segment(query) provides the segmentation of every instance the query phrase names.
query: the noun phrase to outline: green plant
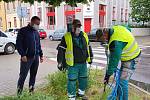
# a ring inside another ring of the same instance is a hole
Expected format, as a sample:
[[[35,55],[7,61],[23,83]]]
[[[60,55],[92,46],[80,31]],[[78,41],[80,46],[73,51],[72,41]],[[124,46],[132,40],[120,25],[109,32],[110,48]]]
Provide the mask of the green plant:
[[[36,92],[33,94],[32,95],[30,94],[26,91],[24,91],[23,94],[18,97],[16,96],[6,96],[2,98],[0,98],[0,100],[54,100],[53,97],[47,94],[45,94],[41,92]]]
[[[60,71],[52,74],[49,74],[47,78],[48,82],[44,87],[36,91],[35,94],[31,95],[27,93],[26,90],[20,98],[13,96],[8,97],[8,96],[1,99],[0,97],[0,100],[66,100],[68,99],[67,94],[67,73],[61,72]],[[88,87],[86,91],[86,96],[87,96],[89,100],[107,100],[107,98],[111,91],[111,89],[107,84],[105,93],[103,90],[104,88],[103,79],[104,75],[104,71],[100,70],[90,70],[88,78],[89,84],[88,82]],[[147,95],[136,89],[132,87],[130,87],[129,90],[129,100],[150,100],[150,96]],[[76,100],[80,100],[82,99],[78,99]],[[110,83],[112,80],[111,78]]]
[[[49,74],[47,78],[48,79],[48,83],[44,89],[46,93],[51,94],[52,94],[52,95],[55,99],[56,100],[66,100],[67,98],[67,83],[66,85],[67,82],[66,73],[62,72],[56,72],[53,74]]]

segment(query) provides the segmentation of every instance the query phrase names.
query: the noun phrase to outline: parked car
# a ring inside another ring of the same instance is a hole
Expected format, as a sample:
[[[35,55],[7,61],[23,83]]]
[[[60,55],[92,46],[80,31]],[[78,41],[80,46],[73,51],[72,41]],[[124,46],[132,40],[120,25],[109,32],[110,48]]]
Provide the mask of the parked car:
[[[52,41],[53,40],[61,40],[61,39],[64,35],[66,32],[66,30],[64,29],[56,29],[58,30],[54,31],[55,32],[49,35],[49,39]]]
[[[91,30],[88,34],[89,40],[92,41],[96,41],[96,34],[97,28],[95,28]]]
[[[47,36],[46,30],[45,32],[44,29],[40,29],[38,30],[40,37],[40,38],[45,39]]]
[[[3,52],[7,54],[13,54],[15,52],[16,46],[15,47],[16,43],[16,38],[15,38],[12,36],[10,36],[5,33],[1,31],[0,32],[0,52]]]
[[[7,30],[4,32],[12,36],[17,37],[17,36],[19,29],[20,28],[11,28]]]

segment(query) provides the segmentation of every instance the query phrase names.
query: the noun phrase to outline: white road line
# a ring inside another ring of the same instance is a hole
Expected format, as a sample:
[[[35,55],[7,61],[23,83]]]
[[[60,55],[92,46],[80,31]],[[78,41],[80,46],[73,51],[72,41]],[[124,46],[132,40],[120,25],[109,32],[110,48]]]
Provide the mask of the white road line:
[[[101,60],[93,59],[93,62],[104,64],[107,64],[107,61],[105,60]]]
[[[94,57],[106,58],[107,58],[106,55],[102,55],[94,54]]]
[[[101,66],[91,65],[91,67],[88,63],[87,67],[93,69],[97,69],[101,70],[105,68]]]
[[[49,58],[50,60],[55,61],[57,62],[57,58]]]
[[[92,50],[97,51],[105,51],[105,49],[97,49],[93,48]]]
[[[139,45],[140,48],[146,48],[150,47],[150,46]]]
[[[104,47],[98,47],[96,48],[100,48],[104,49]]]
[[[103,64],[107,64],[107,61],[103,60],[93,59],[93,62]],[[49,58],[50,60],[55,61],[57,62],[57,58]]]
[[[150,56],[150,54],[142,53],[142,55],[146,55]]]
[[[92,51],[95,53],[101,53],[105,54],[105,52],[103,51]]]

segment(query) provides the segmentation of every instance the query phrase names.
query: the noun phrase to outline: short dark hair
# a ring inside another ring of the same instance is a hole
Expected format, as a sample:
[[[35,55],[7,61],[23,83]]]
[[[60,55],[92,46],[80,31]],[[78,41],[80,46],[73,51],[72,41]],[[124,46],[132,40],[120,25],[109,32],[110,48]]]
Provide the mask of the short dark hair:
[[[31,19],[31,21],[38,20],[40,21],[40,18],[37,16],[33,16]]]
[[[74,19],[72,23],[72,25],[77,26],[82,26],[80,20],[78,19]]]
[[[96,33],[96,37],[99,39],[103,34],[103,29],[97,29]]]

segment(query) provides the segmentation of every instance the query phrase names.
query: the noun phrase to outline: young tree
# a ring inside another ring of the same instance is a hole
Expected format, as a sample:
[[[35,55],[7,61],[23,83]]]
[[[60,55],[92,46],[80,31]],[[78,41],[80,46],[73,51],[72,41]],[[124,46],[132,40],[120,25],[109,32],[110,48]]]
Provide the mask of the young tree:
[[[130,2],[132,11],[131,12],[131,16],[134,22],[135,20],[137,23],[142,22],[143,22],[143,26],[145,22],[149,22],[150,20],[150,0],[131,0]]]

